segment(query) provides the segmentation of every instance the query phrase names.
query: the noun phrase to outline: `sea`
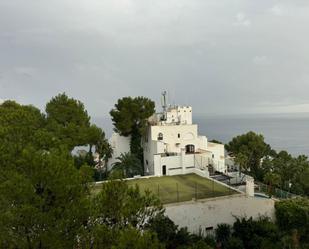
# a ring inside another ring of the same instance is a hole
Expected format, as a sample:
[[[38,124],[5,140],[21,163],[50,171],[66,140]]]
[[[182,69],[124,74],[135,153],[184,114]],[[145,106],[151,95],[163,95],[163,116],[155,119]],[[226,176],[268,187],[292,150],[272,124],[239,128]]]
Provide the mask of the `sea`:
[[[224,143],[228,143],[233,137],[252,131],[264,136],[266,143],[270,144],[276,151],[285,150],[294,156],[301,155],[309,156],[309,113],[298,113],[296,114],[260,114],[226,115],[210,115],[198,114],[193,116],[193,122],[199,125],[199,134],[207,136],[209,140],[215,139]],[[97,117],[92,120],[95,124],[104,129],[107,137],[111,136],[113,129],[112,123],[109,117]]]

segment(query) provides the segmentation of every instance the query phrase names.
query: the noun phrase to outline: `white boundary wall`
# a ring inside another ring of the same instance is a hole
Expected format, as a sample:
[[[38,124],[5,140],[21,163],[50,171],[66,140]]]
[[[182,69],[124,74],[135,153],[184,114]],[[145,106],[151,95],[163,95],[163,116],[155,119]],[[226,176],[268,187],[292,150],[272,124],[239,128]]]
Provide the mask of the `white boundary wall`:
[[[165,205],[166,214],[174,223],[180,227],[187,227],[190,232],[197,233],[200,231],[205,231],[206,228],[216,228],[219,223],[226,223],[232,225],[235,221],[235,216],[244,217],[242,216],[257,218],[262,215],[264,215],[274,219],[274,205],[275,201],[271,199],[250,197],[246,197],[243,193],[242,195],[237,195],[221,197],[210,199],[200,200],[193,202],[187,202]]]

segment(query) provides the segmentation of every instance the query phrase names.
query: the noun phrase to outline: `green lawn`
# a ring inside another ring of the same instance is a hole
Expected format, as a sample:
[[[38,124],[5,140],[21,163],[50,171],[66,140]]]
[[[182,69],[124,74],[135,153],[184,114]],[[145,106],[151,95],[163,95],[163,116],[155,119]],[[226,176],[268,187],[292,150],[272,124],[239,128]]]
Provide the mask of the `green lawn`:
[[[142,193],[147,189],[159,196],[163,204],[192,200],[194,198],[201,199],[235,194],[238,193],[220,184],[214,182],[210,180],[199,176],[195,174],[188,174],[186,175],[167,176],[159,177],[152,177],[148,179],[144,179],[128,180],[127,182],[129,186],[138,185]]]

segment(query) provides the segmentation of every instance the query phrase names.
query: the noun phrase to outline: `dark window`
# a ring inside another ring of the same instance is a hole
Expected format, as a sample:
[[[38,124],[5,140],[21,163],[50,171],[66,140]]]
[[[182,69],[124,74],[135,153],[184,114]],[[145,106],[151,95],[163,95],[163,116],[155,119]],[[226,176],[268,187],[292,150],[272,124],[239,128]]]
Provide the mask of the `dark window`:
[[[163,135],[164,134],[160,133],[158,135],[158,140],[163,140]]]
[[[213,235],[214,231],[213,227],[206,227],[205,232],[206,230],[206,235],[210,236]]]
[[[212,154],[212,158],[214,158],[214,154]]]
[[[180,133],[178,133],[178,138],[180,138]]]
[[[187,145],[186,145],[185,149],[186,147],[186,153],[194,153],[195,151],[195,146],[191,144]]]
[[[146,165],[148,165],[148,160],[146,160]]]

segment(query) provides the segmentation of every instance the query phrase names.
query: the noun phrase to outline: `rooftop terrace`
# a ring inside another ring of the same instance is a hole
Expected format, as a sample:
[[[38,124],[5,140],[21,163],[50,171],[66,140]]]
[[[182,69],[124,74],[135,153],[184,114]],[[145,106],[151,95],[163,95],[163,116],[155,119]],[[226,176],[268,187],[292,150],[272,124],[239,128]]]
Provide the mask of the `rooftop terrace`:
[[[231,189],[210,179],[204,178],[195,174],[188,174],[184,175],[167,176],[146,178],[130,180],[127,181],[128,185],[131,186],[138,185],[143,194],[147,189],[149,190],[159,197],[163,204],[172,203],[178,202],[189,201],[193,199],[203,199],[230,195],[239,193]]]

